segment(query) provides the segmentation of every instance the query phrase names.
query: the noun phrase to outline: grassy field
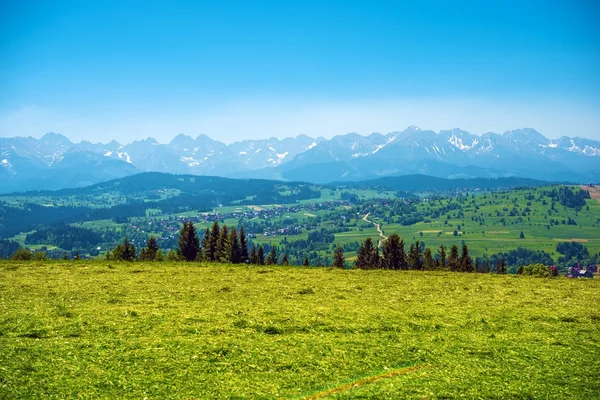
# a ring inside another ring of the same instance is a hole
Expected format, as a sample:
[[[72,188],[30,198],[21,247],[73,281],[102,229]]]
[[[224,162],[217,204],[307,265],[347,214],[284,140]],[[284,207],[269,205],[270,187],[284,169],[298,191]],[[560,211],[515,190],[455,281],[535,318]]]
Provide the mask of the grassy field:
[[[340,398],[579,398],[600,398],[600,310],[600,281],[469,274],[259,267],[209,266],[178,264],[75,262],[22,263],[4,262],[0,264],[0,398],[157,398]]]

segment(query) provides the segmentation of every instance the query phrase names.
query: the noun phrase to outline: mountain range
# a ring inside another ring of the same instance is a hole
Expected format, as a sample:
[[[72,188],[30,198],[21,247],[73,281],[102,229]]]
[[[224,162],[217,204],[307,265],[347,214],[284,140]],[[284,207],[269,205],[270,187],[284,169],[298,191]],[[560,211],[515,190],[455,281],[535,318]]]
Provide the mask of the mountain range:
[[[554,181],[595,182],[600,181],[600,141],[582,138],[564,136],[556,140],[550,140],[534,129],[528,128],[507,131],[502,134],[488,133],[476,135],[460,129],[444,130],[436,132],[411,126],[402,131],[364,136],[354,133],[335,136],[331,139],[317,138],[301,135],[294,138],[238,141],[228,145],[203,135],[194,138],[180,133],[169,144],[159,144],[153,137],[123,145],[114,140],[106,144],[83,141],[75,144],[61,134],[48,133],[39,139],[28,137],[0,138],[0,192],[52,189],[83,186],[147,171],[242,178],[263,178],[314,182],[353,181],[411,174],[421,174],[445,178],[499,177],[513,176]]]

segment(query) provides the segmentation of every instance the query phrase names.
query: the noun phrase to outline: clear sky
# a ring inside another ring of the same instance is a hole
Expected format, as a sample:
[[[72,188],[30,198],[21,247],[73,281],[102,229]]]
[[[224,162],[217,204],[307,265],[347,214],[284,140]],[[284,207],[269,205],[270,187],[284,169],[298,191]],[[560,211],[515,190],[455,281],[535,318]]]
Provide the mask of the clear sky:
[[[0,0],[0,136],[40,136],[49,131],[59,132],[74,140],[127,142],[151,136],[164,143],[180,132],[195,137],[202,133],[226,143],[247,138],[283,137],[301,134],[329,137],[354,131],[363,134],[401,130],[410,125],[436,130],[460,127],[477,134],[531,126],[552,139],[564,135],[600,139],[600,4],[597,0],[531,1],[351,1],[304,0],[250,1],[64,1]]]

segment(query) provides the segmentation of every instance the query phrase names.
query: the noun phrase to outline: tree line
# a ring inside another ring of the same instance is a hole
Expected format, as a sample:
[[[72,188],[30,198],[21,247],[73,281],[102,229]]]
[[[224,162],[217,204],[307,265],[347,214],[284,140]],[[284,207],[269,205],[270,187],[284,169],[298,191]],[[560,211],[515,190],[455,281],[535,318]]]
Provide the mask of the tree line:
[[[248,239],[243,227],[237,229],[215,221],[211,228],[206,228],[200,236],[193,222],[185,222],[180,231],[176,249],[169,250],[166,255],[162,252],[155,237],[151,236],[148,240],[146,246],[136,255],[135,245],[126,238],[111,251],[107,252],[105,258],[109,260],[128,261],[173,261],[198,262],[202,261],[235,264],[246,263],[260,265],[289,264],[286,253],[279,259],[276,247],[272,245],[267,255],[263,246],[252,244],[249,249]],[[306,266],[309,259],[305,259]]]
[[[391,234],[381,247],[381,255],[378,247],[371,238],[364,239],[357,252],[357,258],[354,264],[355,268],[367,269],[414,270],[425,270],[448,269],[455,272],[491,272],[492,268],[488,260],[473,259],[469,254],[468,246],[463,243],[460,252],[457,245],[452,245],[449,249],[444,245],[440,245],[435,254],[418,239],[409,245],[407,250],[403,239],[397,234]],[[494,267],[498,273],[507,273],[505,258],[499,258]]]

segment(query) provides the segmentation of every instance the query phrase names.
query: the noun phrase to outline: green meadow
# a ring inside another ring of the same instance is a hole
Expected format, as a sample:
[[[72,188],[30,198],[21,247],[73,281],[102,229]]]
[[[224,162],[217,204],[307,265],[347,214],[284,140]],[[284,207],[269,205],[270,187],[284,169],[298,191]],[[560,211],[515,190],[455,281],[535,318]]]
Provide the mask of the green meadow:
[[[191,398],[334,399],[367,398],[515,398],[600,399],[600,310],[600,280],[430,272],[213,265],[154,263],[62,262],[19,263],[7,261],[0,263],[0,398],[13,399],[69,398],[144,399]]]

